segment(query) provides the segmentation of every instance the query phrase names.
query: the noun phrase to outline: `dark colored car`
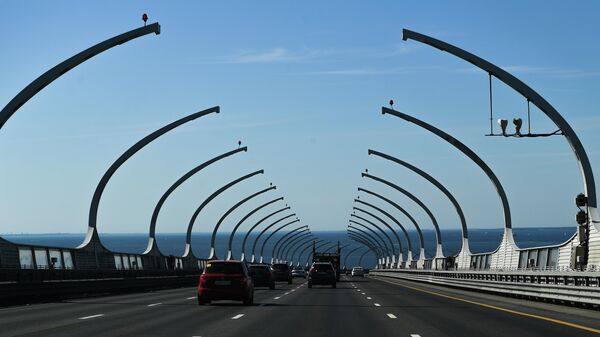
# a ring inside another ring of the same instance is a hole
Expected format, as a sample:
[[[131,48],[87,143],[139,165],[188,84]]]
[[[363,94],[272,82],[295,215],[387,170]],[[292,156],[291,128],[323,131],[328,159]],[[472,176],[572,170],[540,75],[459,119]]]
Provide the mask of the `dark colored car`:
[[[252,305],[254,298],[254,284],[245,263],[238,261],[223,261],[217,260],[208,262],[200,278],[197,297],[199,305],[207,304],[214,300],[237,300],[242,301],[246,305]]]
[[[308,278],[308,286],[310,289],[314,285],[330,285],[334,288],[336,288],[336,274],[334,268],[332,264],[328,262],[315,262],[309,271]]]
[[[274,277],[275,281],[279,282],[283,281],[287,281],[289,283],[287,284],[292,284],[292,276],[290,268],[287,263],[274,263],[276,264],[272,264],[270,268]]]
[[[272,290],[275,289],[275,280],[272,274],[271,270],[268,265],[255,264],[249,266],[249,271],[254,283],[254,287],[268,287]]]

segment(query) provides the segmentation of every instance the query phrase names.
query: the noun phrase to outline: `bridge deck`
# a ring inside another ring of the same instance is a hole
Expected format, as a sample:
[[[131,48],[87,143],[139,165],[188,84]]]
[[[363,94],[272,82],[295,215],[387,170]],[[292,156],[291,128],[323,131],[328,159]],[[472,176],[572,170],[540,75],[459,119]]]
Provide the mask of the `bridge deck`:
[[[220,302],[207,306],[197,306],[194,287],[133,294],[73,300],[0,309],[1,336],[204,336],[328,336],[419,336],[423,337],[444,336],[590,336],[595,333],[584,329],[600,329],[597,311],[469,292],[400,280],[369,278],[352,280],[344,276],[337,289],[315,286],[308,290],[304,279],[296,279],[292,285],[279,283],[276,290],[256,289],[254,306],[246,307],[234,302]]]

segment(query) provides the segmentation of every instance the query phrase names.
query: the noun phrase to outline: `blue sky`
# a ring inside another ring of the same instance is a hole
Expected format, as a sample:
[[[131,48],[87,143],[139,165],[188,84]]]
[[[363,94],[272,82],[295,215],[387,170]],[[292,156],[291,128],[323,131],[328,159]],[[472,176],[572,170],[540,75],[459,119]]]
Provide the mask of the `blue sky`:
[[[365,168],[410,190],[430,206],[444,229],[459,229],[458,215],[441,193],[410,171],[367,155],[368,147],[385,152],[417,165],[444,183],[458,197],[471,228],[501,228],[501,210],[492,185],[475,165],[443,141],[396,118],[380,115],[380,107],[395,98],[397,109],[431,123],[456,136],[486,160],[503,183],[512,206],[514,227],[574,226],[574,196],[583,189],[575,159],[563,137],[536,139],[510,139],[482,137],[488,130],[487,75],[464,61],[417,42],[400,40],[403,27],[456,44],[512,72],[549,100],[573,126],[586,148],[598,180],[600,160],[600,121],[596,99],[600,85],[599,2],[587,1],[573,3],[541,1],[489,3],[477,2],[390,1],[372,2],[344,1],[283,1],[159,2],[1,1],[0,6],[0,74],[0,105],[4,105],[32,80],[57,63],[98,42],[141,25],[143,11],[163,26],[160,36],[146,36],[101,54],[61,77],[25,104],[0,132],[0,233],[84,232],[89,205],[96,184],[109,165],[133,143],[163,125],[193,112],[220,104],[223,113],[194,121],[152,143],[123,166],[112,179],[100,203],[99,232],[146,232],[153,207],[167,187],[189,169],[214,156],[236,147],[240,139],[250,152],[229,158],[195,176],[170,198],[159,218],[158,232],[183,232],[195,208],[213,191],[233,179],[263,167],[266,172],[221,195],[201,213],[195,230],[208,231],[223,212],[238,200],[273,183],[279,188],[236,211],[222,227],[225,231],[259,203],[282,195],[305,224],[316,230],[345,229],[358,186],[377,190],[405,206],[427,228],[432,228],[424,212],[405,197],[359,177]],[[494,87],[495,118],[526,117],[526,100],[496,80]],[[533,132],[554,131],[554,127],[541,112],[532,108]]]

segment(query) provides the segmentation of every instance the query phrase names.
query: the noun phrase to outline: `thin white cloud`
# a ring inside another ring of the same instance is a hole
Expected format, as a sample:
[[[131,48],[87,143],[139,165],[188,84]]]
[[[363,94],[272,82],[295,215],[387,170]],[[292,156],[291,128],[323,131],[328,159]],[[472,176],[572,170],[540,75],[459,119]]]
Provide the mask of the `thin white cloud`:
[[[289,62],[298,62],[313,59],[331,54],[332,51],[315,49],[307,49],[299,51],[291,51],[285,48],[280,47],[276,47],[268,50],[256,52],[257,51],[245,51],[239,52],[235,55],[225,58],[221,63],[266,63]]]

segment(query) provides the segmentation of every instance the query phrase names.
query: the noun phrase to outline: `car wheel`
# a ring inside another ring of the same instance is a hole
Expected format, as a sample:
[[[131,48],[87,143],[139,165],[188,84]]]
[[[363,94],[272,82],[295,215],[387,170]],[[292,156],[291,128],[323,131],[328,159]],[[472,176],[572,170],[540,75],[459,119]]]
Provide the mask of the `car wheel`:
[[[254,301],[253,303],[253,292],[243,301],[244,305],[250,306],[248,305],[253,305]]]
[[[199,296],[197,298],[198,301],[198,305],[202,305],[209,304],[210,302]]]

